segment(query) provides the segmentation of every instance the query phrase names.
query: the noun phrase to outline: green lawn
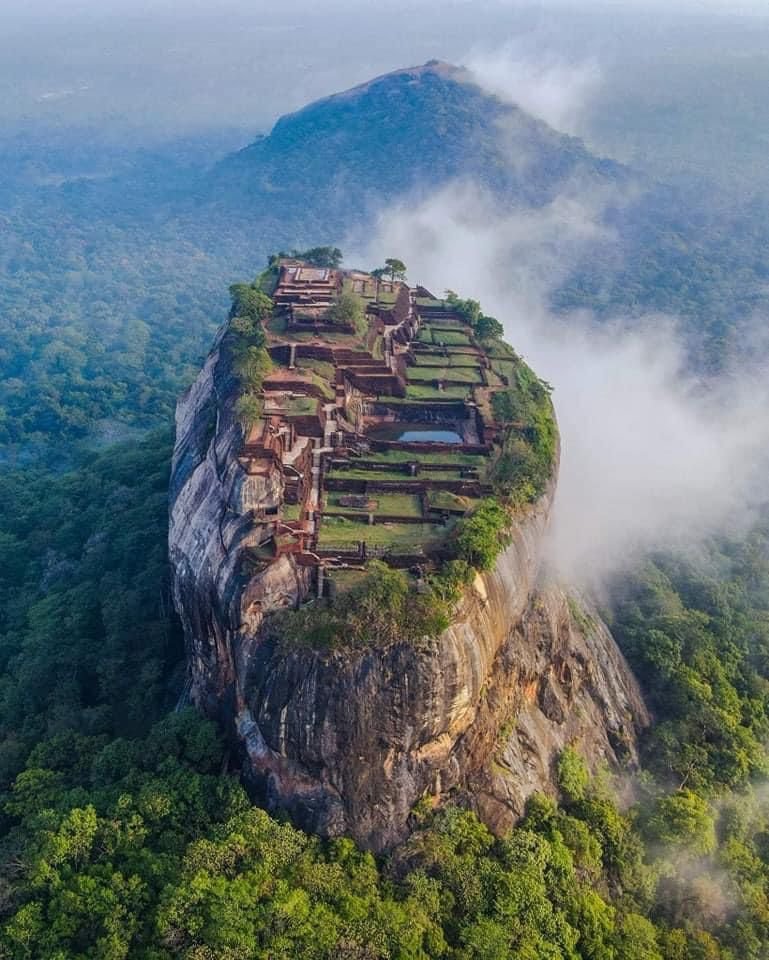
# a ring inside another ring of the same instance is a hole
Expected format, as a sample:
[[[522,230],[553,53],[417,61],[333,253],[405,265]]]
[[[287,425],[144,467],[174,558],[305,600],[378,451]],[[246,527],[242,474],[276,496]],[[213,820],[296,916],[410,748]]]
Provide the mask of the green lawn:
[[[374,493],[374,497],[378,503],[376,513],[384,515],[412,517],[422,517],[421,498],[413,494],[395,493]]]
[[[472,384],[478,384],[483,382],[479,367],[434,367],[412,366],[407,368],[407,377],[409,382],[422,382],[440,379],[447,379]]]
[[[480,366],[480,359],[477,354],[462,353],[458,353],[450,351],[448,359],[448,363],[451,368],[460,368],[469,367],[478,369]]]
[[[281,340],[290,343],[307,343],[317,339],[325,342],[357,349],[364,345],[365,338],[363,335],[359,336],[353,333],[330,331],[325,331],[318,333],[311,331],[287,331],[284,318],[273,318],[269,323],[269,329],[271,333],[280,336]]]
[[[282,514],[284,519],[290,521],[296,521],[300,519],[301,511],[301,504],[292,504],[284,502],[282,506]]]
[[[335,381],[336,371],[334,364],[330,362],[308,357],[303,357],[296,360],[296,367],[303,370],[309,370],[316,374],[320,377],[330,382]]]
[[[330,402],[335,400],[336,394],[335,386],[330,383],[326,380],[316,375],[312,375],[312,381],[321,391],[325,400]]]
[[[412,384],[407,384],[406,391],[406,395],[407,399],[416,400],[433,400],[440,399],[465,400],[468,395],[468,389],[462,386],[449,386],[441,390],[431,386]]]
[[[370,525],[366,523],[343,519],[333,519],[325,517],[321,524],[318,541],[319,547],[327,549],[331,546],[353,546],[362,541],[371,546],[410,548],[416,550],[420,547],[438,543],[445,538],[449,527],[433,524],[407,524],[391,523]]]
[[[414,357],[415,365],[422,367],[444,367],[448,362],[450,365],[450,358],[445,355],[442,351],[431,351],[429,352],[415,352]]]
[[[353,467],[348,469],[340,468],[336,468],[329,471],[328,475],[337,478],[344,478],[369,481],[373,482],[377,480],[404,480],[409,479],[408,475],[403,471],[389,470],[385,469],[379,470],[371,470],[357,469]]]
[[[491,362],[491,369],[497,374],[506,377],[510,383],[514,382],[516,365],[512,360],[505,360],[493,359]]]
[[[460,332],[468,336],[472,336],[472,329],[467,323],[450,319],[446,320],[437,318],[428,318],[425,322],[432,330],[435,336],[444,331],[453,332]]]
[[[445,366],[437,367],[430,367],[408,366],[406,372],[408,382],[430,382],[437,379],[441,379],[447,368]]]
[[[479,367],[470,367],[454,366],[446,370],[446,378],[451,380],[473,384],[483,384],[483,377]]]
[[[476,358],[476,363],[478,362],[479,352],[476,348],[471,345],[459,345],[447,344],[446,349],[450,356],[463,356]]]
[[[369,495],[370,499],[376,501],[376,506],[370,511],[375,514],[412,517],[422,517],[420,497],[412,494],[396,493],[380,493],[376,492]],[[359,508],[346,506],[339,501],[346,496],[345,492],[331,491],[325,495],[326,505],[324,513],[348,512],[359,513],[366,516],[369,511],[365,508]]]
[[[364,480],[368,482],[371,496],[376,496],[375,490],[379,484],[391,481],[405,482],[411,480],[439,479],[456,480],[461,478],[461,470],[459,466],[455,469],[437,471],[431,469],[431,464],[425,464],[422,468],[419,475],[413,478],[402,472],[384,470],[361,470],[351,469],[333,474],[334,477],[341,477],[358,480]]]
[[[315,414],[318,407],[318,399],[311,397],[305,397],[298,396],[289,398],[285,403],[284,408],[288,416],[305,416]]]
[[[423,465],[434,464],[454,464],[458,466],[471,466],[482,468],[488,460],[483,454],[474,454],[449,451],[441,451],[433,453],[416,453],[405,450],[387,450],[373,453],[361,459],[362,462],[375,462],[379,464],[391,464],[416,461]]]
[[[457,345],[471,345],[471,340],[470,335],[458,329],[451,329],[443,327],[431,326],[427,329],[431,330],[432,342],[436,344]]]
[[[305,375],[309,375],[312,383],[320,389],[324,397],[328,401],[334,400],[336,394],[334,385],[336,373],[334,365],[330,362],[309,358],[299,358],[296,362],[296,369]]]
[[[414,352],[415,365],[422,367],[441,367],[462,368],[467,367],[476,368],[480,366],[478,354],[472,353],[459,353],[437,349],[433,351]]]
[[[426,465],[420,472],[418,479],[427,480],[458,480],[462,479],[461,469],[452,470],[430,471],[430,465]]]
[[[501,340],[493,340],[484,343],[484,349],[486,353],[490,358],[501,359],[517,359],[517,355],[513,347]]]
[[[459,464],[456,469],[444,470],[431,470],[431,463],[423,463],[419,475],[414,478],[403,472],[383,469],[379,470],[348,469],[330,472],[329,476],[336,478],[342,478],[367,481],[369,493],[372,497],[377,497],[376,488],[380,482],[396,481],[403,482],[411,480],[442,480],[456,480],[461,479],[461,466],[471,466]],[[479,469],[479,477],[483,477],[484,469]],[[328,491],[328,494],[336,493],[340,491]]]

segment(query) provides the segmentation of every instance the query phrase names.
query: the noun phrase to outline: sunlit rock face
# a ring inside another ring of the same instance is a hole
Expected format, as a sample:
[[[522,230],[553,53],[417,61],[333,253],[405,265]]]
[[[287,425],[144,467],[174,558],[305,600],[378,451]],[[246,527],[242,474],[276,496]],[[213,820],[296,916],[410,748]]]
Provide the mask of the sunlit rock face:
[[[493,829],[503,832],[522,813],[527,795],[536,790],[553,791],[553,764],[563,746],[574,743],[591,763],[634,764],[637,732],[648,719],[636,684],[607,629],[593,612],[576,616],[562,589],[546,583],[540,554],[556,487],[556,476],[540,500],[521,513],[493,570],[478,575],[460,603],[451,626],[435,639],[355,652],[299,650],[283,653],[262,628],[267,613],[294,604],[310,590],[308,570],[288,555],[257,573],[246,564],[246,550],[261,540],[256,512],[274,506],[283,495],[279,475],[252,483],[237,459],[241,435],[233,413],[236,384],[217,346],[177,410],[177,437],[171,482],[170,541],[176,604],[186,631],[193,703],[220,722],[238,750],[245,780],[256,798],[274,810],[285,810],[300,826],[323,835],[347,834],[375,852],[391,848],[408,835],[415,804],[455,797],[472,806]]]

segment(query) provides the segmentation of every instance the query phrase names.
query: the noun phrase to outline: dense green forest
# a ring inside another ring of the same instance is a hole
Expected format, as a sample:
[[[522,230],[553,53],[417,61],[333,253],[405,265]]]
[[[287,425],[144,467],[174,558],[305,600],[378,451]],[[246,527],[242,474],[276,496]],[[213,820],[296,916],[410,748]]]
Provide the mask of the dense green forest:
[[[769,531],[760,528],[745,543],[716,542],[696,561],[657,557],[634,577],[615,584],[607,616],[644,686],[656,719],[644,745],[643,772],[630,778],[588,777],[576,743],[559,761],[560,803],[533,796],[525,820],[505,838],[495,840],[470,812],[451,806],[439,812],[415,809],[415,836],[391,858],[377,861],[347,841],[321,842],[253,808],[233,775],[215,729],[188,710],[170,714],[182,687],[180,631],[170,607],[165,546],[170,437],[166,432],[91,457],[80,469],[57,476],[34,467],[2,475],[0,576],[3,676],[0,700],[2,779],[1,955],[11,958],[239,958],[461,958],[465,960],[760,960],[769,951],[769,816],[763,783],[769,722]]]
[[[167,562],[167,496],[171,443],[168,430],[89,458],[76,472],[57,476],[38,468],[0,474],[0,783],[7,785],[36,744],[59,731],[70,730],[92,736],[138,736],[174,702],[181,685],[182,638],[172,607]]]
[[[118,439],[127,426],[145,429],[169,422],[178,392],[190,381],[225,309],[227,269],[222,261],[205,257],[197,246],[160,232],[153,236],[136,224],[115,224],[94,215],[82,219],[57,203],[30,203],[30,208],[13,213],[13,229],[0,231],[0,262],[3,268],[0,301],[0,457],[11,463],[42,459],[54,467],[71,460],[78,447]]]

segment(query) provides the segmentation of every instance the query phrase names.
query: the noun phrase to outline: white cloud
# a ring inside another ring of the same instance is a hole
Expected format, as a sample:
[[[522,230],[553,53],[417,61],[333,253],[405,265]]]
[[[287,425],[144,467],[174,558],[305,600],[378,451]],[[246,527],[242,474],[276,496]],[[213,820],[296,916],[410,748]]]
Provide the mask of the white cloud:
[[[562,462],[553,527],[553,557],[562,575],[592,586],[607,573],[631,564],[647,549],[693,543],[715,532],[734,531],[750,520],[756,500],[765,496],[769,423],[766,369],[759,369],[751,377],[704,385],[688,371],[673,318],[650,318],[631,326],[620,319],[600,326],[588,312],[555,318],[548,309],[548,294],[580,255],[613,239],[600,224],[601,197],[568,193],[541,210],[502,215],[472,187],[453,186],[415,207],[408,206],[383,216],[376,237],[360,262],[377,262],[386,256],[400,256],[408,265],[410,278],[440,293],[447,287],[480,299],[485,309],[503,321],[508,339],[555,389],[554,400],[562,437]]]
[[[596,60],[592,59],[576,63],[570,63],[551,52],[524,50],[517,41],[493,51],[474,49],[465,59],[465,63],[483,87],[503,99],[516,104],[559,130],[574,134],[580,133],[587,109],[602,80],[601,70]]]

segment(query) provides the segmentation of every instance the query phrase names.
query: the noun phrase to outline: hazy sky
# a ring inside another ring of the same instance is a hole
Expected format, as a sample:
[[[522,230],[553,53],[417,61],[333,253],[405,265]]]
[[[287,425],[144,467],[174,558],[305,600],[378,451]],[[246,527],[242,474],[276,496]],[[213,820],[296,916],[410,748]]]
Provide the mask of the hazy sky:
[[[528,3],[511,0],[456,0],[438,3],[383,0],[372,6],[330,0],[320,7],[305,0],[287,5],[239,0],[190,0],[186,2],[121,0],[3,1],[0,43],[0,120],[24,118],[70,123],[97,120],[143,127],[171,135],[205,126],[235,126],[254,130],[267,128],[277,116],[313,99],[397,67],[419,63],[433,57],[462,62],[492,56],[502,50],[525,65],[544,60],[559,68],[575,66],[593,81],[589,92],[598,94],[602,78],[609,89],[618,81],[632,87],[634,77],[657,84],[660,78],[648,70],[648,58],[680,64],[715,56],[722,58],[760,56],[768,50],[769,3],[707,0],[585,3],[576,1]]]

